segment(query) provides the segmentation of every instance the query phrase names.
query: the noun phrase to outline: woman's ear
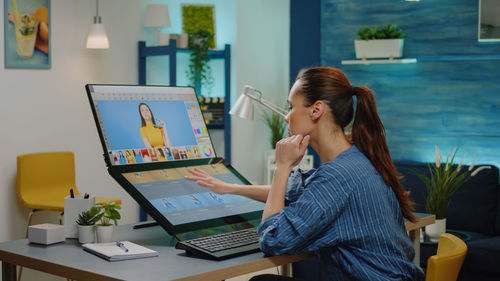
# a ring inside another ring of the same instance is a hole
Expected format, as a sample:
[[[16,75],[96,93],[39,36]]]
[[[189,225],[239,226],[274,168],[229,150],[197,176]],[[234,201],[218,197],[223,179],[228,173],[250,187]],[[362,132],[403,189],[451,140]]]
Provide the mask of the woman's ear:
[[[318,100],[312,105],[311,106],[311,119],[314,121],[320,118],[324,113],[325,109],[325,105],[324,101]]]

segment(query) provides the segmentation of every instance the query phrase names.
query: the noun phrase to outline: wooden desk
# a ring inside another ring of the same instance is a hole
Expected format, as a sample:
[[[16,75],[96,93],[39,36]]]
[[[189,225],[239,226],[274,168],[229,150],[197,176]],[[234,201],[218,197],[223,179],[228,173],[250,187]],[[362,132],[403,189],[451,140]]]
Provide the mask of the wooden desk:
[[[116,227],[114,240],[129,240],[159,252],[159,257],[113,262],[109,262],[85,251],[80,247],[77,239],[68,239],[64,242],[47,246],[31,244],[26,239],[0,243],[0,259],[2,263],[2,281],[16,281],[16,265],[18,265],[75,280],[163,280],[222,280],[306,259],[315,255],[311,253],[295,256],[285,255],[266,257],[260,252],[221,261],[209,260],[186,255],[184,251],[178,250],[173,247],[173,239],[159,226],[133,230],[131,225]]]
[[[405,226],[413,243],[415,251],[415,256],[413,262],[420,265],[420,228],[435,223],[435,215],[428,214],[424,213],[413,213],[420,219],[414,223],[407,221],[405,222]]]

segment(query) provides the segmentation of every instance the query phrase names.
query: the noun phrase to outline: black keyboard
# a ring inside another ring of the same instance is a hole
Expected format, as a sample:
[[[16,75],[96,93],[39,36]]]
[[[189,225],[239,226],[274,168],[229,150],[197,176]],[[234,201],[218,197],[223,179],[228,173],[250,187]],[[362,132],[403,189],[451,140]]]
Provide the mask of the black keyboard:
[[[210,257],[210,258],[221,259],[257,251],[260,249],[258,244],[259,238],[256,228],[250,228],[248,229],[204,237],[190,240],[180,241],[176,246],[177,249],[183,249],[192,254],[197,254]]]

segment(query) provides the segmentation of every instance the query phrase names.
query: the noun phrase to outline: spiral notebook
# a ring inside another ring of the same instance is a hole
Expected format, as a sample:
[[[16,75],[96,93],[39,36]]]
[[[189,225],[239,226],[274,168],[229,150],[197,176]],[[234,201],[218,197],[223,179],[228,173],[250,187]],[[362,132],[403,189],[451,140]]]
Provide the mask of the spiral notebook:
[[[118,246],[116,242],[104,243],[93,243],[83,244],[82,246],[84,250],[103,258],[109,261],[118,261],[123,260],[145,258],[159,256],[158,252],[134,243],[127,241],[120,241],[123,243],[123,247]]]

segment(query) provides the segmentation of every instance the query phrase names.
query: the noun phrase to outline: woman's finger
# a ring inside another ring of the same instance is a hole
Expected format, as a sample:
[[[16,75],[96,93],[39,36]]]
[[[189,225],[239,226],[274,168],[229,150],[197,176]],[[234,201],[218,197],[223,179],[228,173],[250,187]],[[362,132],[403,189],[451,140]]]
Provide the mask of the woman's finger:
[[[205,179],[204,177],[192,176],[185,176],[184,178],[188,180],[195,181],[203,180]]]
[[[187,171],[192,174],[196,176],[204,177],[209,176],[209,174],[205,172],[198,168],[188,168]]]
[[[209,175],[207,172],[199,168],[195,167],[194,170],[199,172],[200,173],[205,175]]]

